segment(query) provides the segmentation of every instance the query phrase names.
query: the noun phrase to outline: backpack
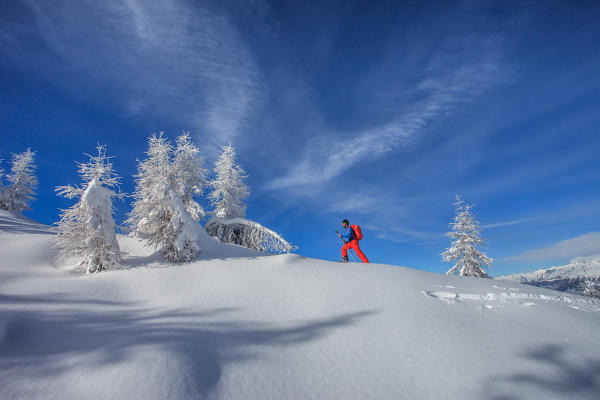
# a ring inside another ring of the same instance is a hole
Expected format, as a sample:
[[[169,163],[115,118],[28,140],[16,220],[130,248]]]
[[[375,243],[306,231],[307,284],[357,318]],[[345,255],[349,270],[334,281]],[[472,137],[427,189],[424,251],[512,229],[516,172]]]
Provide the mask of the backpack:
[[[350,227],[352,228],[355,233],[356,237],[357,240],[361,240],[363,237],[363,233],[362,235],[361,229],[359,225],[351,225]]]

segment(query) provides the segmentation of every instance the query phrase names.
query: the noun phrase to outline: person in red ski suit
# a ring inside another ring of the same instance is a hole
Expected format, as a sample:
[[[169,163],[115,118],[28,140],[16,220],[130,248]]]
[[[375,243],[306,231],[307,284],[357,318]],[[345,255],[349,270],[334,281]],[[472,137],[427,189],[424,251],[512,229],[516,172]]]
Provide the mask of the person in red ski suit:
[[[349,222],[346,218],[342,223],[343,228],[348,232],[345,234],[338,234],[345,243],[341,250],[343,260],[348,262],[348,257],[347,253],[348,249],[352,248],[359,257],[364,263],[369,263],[369,261],[360,248],[358,240],[354,231],[349,225]]]

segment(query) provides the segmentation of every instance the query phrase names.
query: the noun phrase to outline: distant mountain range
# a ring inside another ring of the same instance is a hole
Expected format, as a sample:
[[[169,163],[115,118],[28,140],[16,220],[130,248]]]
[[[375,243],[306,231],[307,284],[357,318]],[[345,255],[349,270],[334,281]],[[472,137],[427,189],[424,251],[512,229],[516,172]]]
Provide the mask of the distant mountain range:
[[[523,273],[497,277],[494,279],[511,281],[548,288],[561,291],[566,291],[600,298],[600,255],[576,258],[569,264],[562,266],[556,266],[527,273]]]

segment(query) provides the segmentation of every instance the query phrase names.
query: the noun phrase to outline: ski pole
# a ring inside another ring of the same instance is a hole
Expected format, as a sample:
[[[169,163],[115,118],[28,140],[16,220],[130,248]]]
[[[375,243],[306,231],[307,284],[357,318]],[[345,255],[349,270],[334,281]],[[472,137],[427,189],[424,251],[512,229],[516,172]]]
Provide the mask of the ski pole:
[[[354,257],[354,252],[350,250],[354,250],[352,248],[350,249],[348,249],[348,254],[350,254],[350,259],[351,257],[352,262],[357,262],[355,256]]]

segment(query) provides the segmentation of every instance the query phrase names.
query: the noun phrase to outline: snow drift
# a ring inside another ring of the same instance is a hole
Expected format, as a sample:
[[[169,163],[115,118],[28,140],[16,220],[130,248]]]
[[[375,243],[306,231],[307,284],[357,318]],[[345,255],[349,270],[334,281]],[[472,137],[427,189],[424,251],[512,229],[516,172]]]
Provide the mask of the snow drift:
[[[600,301],[511,282],[441,275],[388,265],[326,262],[294,255],[262,256],[240,247],[211,242],[196,263],[169,264],[131,237],[118,236],[126,267],[94,275],[72,273],[56,263],[50,228],[3,211],[0,215],[0,398],[11,399],[193,399],[543,399],[597,399],[600,392]]]

